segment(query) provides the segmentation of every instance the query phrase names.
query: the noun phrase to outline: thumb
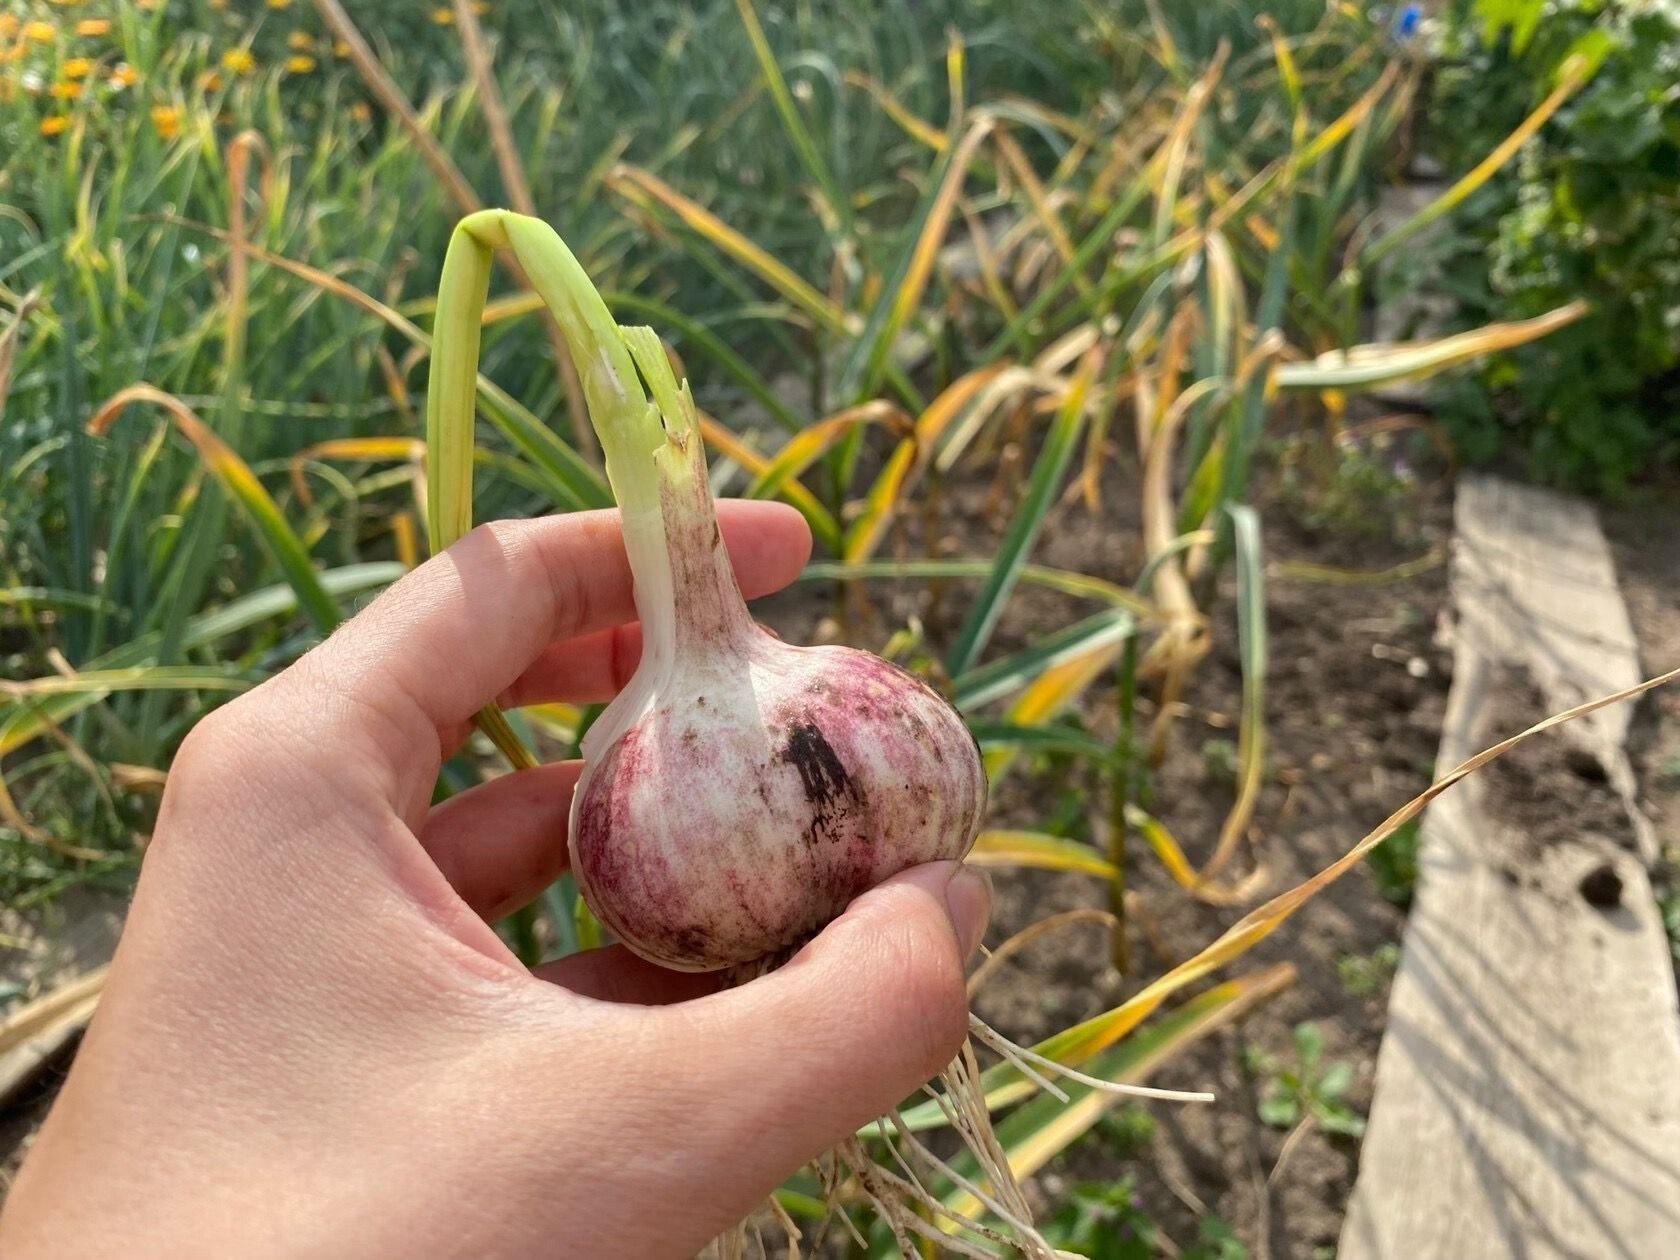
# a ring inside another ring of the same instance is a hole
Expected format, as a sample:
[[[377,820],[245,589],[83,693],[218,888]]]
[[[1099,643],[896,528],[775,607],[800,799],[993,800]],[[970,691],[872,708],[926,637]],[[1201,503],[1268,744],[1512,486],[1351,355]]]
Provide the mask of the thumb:
[[[951,861],[911,868],[863,895],[785,966],[741,987],[686,1005],[687,1061],[703,1071],[724,1123],[710,1133],[729,1154],[719,1171],[741,1188],[748,1181],[765,1193],[790,1172],[889,1110],[944,1068],[961,1046],[969,1025],[962,962],[981,940],[990,910],[990,886],[984,875]]]

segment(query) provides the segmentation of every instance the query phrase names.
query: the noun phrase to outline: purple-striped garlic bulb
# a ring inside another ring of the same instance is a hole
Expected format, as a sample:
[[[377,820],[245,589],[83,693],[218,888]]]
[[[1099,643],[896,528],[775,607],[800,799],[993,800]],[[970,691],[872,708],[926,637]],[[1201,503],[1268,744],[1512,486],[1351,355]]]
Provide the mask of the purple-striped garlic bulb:
[[[643,635],[643,657],[631,682],[598,719],[584,740],[585,769],[573,802],[569,839],[572,869],[585,901],[603,924],[638,955],[674,969],[704,971],[779,959],[820,930],[860,893],[913,864],[963,857],[974,839],[986,799],[986,781],[977,746],[957,712],[929,686],[876,656],[850,648],[789,646],[757,627],[746,609],[719,533],[695,413],[686,383],[678,385],[656,336],[646,329],[614,328],[600,355],[577,355],[621,509]],[[624,351],[655,397],[647,405]]]

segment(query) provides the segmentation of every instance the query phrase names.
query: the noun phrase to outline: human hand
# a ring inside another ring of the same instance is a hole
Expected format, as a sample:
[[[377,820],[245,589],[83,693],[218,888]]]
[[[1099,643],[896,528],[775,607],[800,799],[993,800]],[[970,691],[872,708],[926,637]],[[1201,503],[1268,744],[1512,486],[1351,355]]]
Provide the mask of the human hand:
[[[576,761],[503,776],[430,808],[435,775],[486,701],[606,700],[630,675],[640,646],[616,512],[484,526],[401,581],[294,666],[200,722],[178,754],[105,995],[73,1068],[0,1217],[0,1253],[7,1257],[402,1256],[685,1257],[753,1209],[781,1178],[891,1106],[944,1066],[967,1031],[962,961],[983,932],[989,898],[982,878],[951,863],[917,868],[866,894],[785,967],[739,988],[715,992],[716,978],[663,971],[613,946],[527,971],[487,923],[532,898],[562,871]],[[799,516],[775,504],[727,502],[718,513],[745,595],[765,594],[792,580],[809,551]]]

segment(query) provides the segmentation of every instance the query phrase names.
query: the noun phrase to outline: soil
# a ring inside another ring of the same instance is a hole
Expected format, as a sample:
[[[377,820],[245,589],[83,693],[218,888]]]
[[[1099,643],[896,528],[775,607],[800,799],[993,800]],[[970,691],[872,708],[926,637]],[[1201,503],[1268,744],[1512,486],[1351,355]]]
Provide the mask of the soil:
[[[1084,980],[1103,947],[1098,931],[1086,927],[1072,970],[1045,944],[1013,968],[1013,992],[984,996],[979,1009],[1016,1037],[1039,1035],[1115,1004],[1128,990],[1211,941],[1257,901],[1295,885],[1333,861],[1431,780],[1451,662],[1434,640],[1445,589],[1444,564],[1397,583],[1353,586],[1282,580],[1276,570],[1286,560],[1373,571],[1412,559],[1445,541],[1450,525],[1450,491],[1443,480],[1419,488],[1408,543],[1333,537],[1307,530],[1276,508],[1266,511],[1267,549],[1275,575],[1268,585],[1268,779],[1249,833],[1249,861],[1267,872],[1254,897],[1231,909],[1204,905],[1184,895],[1147,850],[1132,850],[1130,883],[1149,907],[1165,958],[1141,932],[1132,949],[1139,974],[1128,984]],[[1301,908],[1293,920],[1225,971],[1230,976],[1285,961],[1296,968],[1296,982],[1238,1026],[1211,1035],[1165,1065],[1153,1083],[1216,1092],[1213,1106],[1150,1104],[1157,1128],[1146,1149],[1130,1160],[1089,1141],[1049,1167],[1040,1180],[1049,1200],[1060,1201],[1070,1185],[1133,1175],[1137,1200],[1173,1244],[1189,1247],[1208,1212],[1223,1219],[1254,1256],[1305,1257],[1335,1244],[1357,1164],[1357,1142],[1306,1129],[1282,1159],[1287,1132],[1261,1124],[1257,1112],[1262,1086],[1242,1066],[1248,1046],[1291,1064],[1293,1026],[1313,1021],[1323,1033],[1325,1062],[1345,1062],[1355,1070],[1345,1101],[1362,1115],[1368,1107],[1386,1009],[1387,981],[1364,993],[1349,992],[1338,963],[1366,956],[1399,939],[1403,918],[1362,867]],[[1204,754],[1210,741],[1233,741],[1241,676],[1233,628],[1235,591],[1228,582],[1210,611],[1216,643],[1185,697],[1189,712],[1178,726],[1153,794],[1156,810],[1194,862],[1209,854],[1233,794],[1218,759]],[[1099,904],[1102,894],[1087,881],[1031,876],[1004,892],[993,941],[1063,902]],[[1042,1013],[1017,1027],[1033,1003]]]
[[[1517,746],[1482,770],[1489,814],[1507,823],[1520,838],[1517,853],[1524,861],[1537,861],[1562,845],[1608,843],[1632,851],[1636,846],[1635,833],[1621,800],[1609,784],[1604,769],[1590,752],[1564,738],[1541,738]],[[1539,690],[1526,675],[1507,668],[1503,682],[1494,690],[1485,729],[1499,733],[1520,730],[1546,717],[1550,710]]]

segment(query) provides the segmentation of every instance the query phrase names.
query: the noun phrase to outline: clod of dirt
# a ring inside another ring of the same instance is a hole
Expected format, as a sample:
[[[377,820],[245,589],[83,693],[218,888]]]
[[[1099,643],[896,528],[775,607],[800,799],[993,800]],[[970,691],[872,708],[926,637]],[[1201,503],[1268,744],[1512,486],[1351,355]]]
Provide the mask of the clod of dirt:
[[[1483,769],[1488,813],[1502,820],[1522,836],[1521,854],[1534,859],[1568,844],[1606,840],[1629,851],[1635,847],[1634,831],[1622,800],[1609,784],[1602,767],[1593,753],[1569,742],[1564,732],[1548,732],[1525,741]],[[1486,729],[1492,739],[1526,727],[1551,712],[1525,672],[1508,668],[1491,703]]]
[[[1612,909],[1620,904],[1624,881],[1608,861],[1596,865],[1579,881],[1578,888],[1583,898],[1590,904],[1600,909]]]
[[[1576,746],[1570,746],[1566,751],[1564,759],[1566,765],[1576,775],[1587,782],[1602,783],[1607,782],[1607,773],[1601,761],[1589,750]]]

